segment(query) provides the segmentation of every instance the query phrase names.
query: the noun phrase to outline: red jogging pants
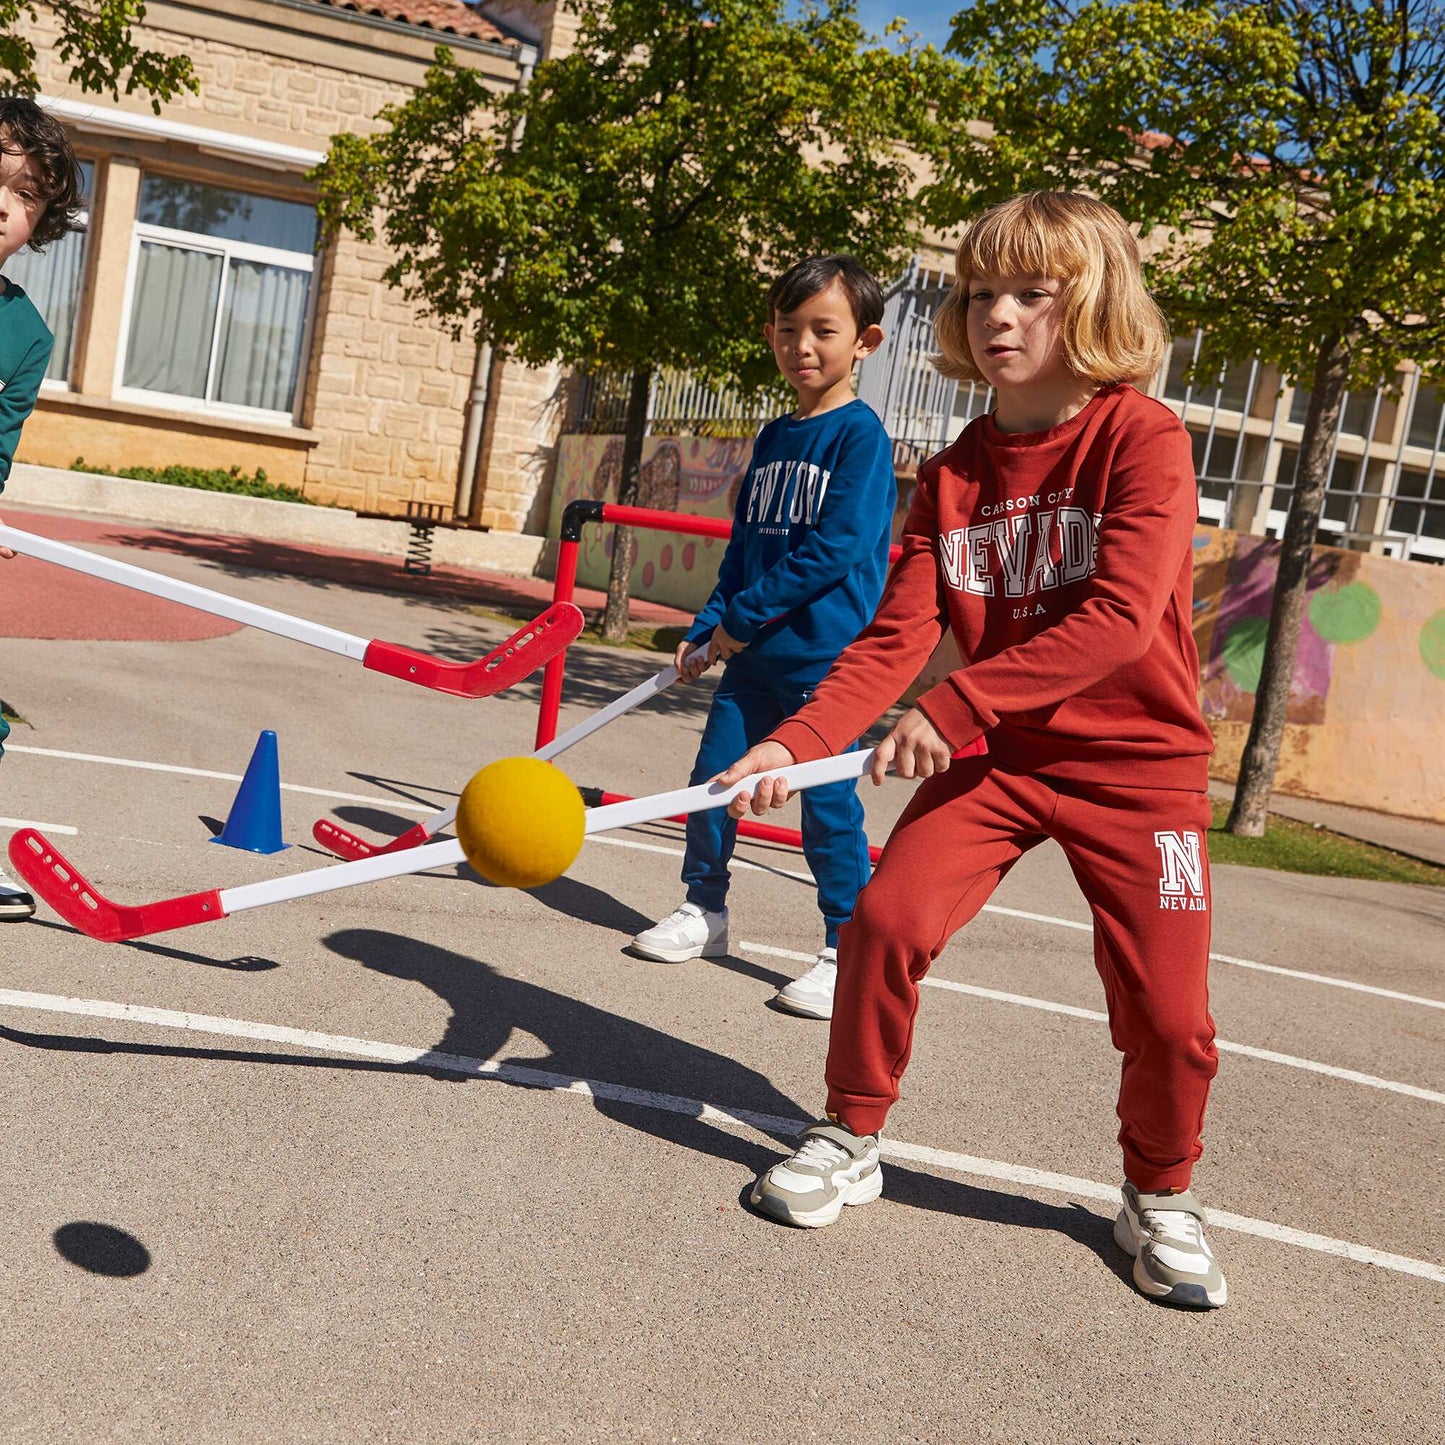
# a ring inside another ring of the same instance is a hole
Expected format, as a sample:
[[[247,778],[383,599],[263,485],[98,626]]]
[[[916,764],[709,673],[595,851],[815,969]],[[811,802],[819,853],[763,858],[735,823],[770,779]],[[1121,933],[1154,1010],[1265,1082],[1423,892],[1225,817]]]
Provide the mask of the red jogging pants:
[[[1123,1056],[1118,1111],[1126,1177],[1143,1192],[1188,1188],[1200,1141],[1208,1090],[1218,1066],[1207,986],[1211,909],[1206,840],[1210,811],[1206,794],[1064,783],[1001,771],[986,758],[955,761],[948,771],[922,783],[895,828],[840,940],[838,977],[827,1065],[828,1111],[857,1135],[881,1129],[911,1052],[920,981],[954,932],[973,918],[1020,855],[1048,837],[1060,843],[1093,914],[1095,965],[1103,981],[1113,1043]]]

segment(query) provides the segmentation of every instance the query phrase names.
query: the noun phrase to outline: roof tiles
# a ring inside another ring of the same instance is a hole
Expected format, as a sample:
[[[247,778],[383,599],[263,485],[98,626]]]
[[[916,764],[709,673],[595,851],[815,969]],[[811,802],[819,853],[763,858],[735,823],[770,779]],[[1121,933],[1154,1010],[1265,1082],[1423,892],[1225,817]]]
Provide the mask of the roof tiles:
[[[517,42],[460,0],[316,0],[333,8],[465,37],[511,45]]]

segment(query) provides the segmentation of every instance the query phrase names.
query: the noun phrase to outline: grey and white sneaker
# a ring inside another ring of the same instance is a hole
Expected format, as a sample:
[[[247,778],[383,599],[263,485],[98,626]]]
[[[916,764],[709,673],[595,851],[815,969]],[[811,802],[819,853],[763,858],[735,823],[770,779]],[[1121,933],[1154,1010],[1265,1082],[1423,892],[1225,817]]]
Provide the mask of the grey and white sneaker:
[[[1206,1309],[1223,1307],[1227,1301],[1227,1283],[1204,1237],[1205,1212],[1189,1193],[1143,1194],[1127,1181],[1122,1187],[1123,1206],[1114,1225],[1114,1238],[1121,1248],[1134,1259],[1133,1281],[1143,1294],[1170,1304]]]
[[[755,1182],[748,1201],[765,1214],[782,1222],[808,1228],[820,1228],[835,1222],[845,1206],[874,1202],[883,1191],[878,1136],[857,1136],[838,1125],[824,1121],[807,1128],[794,1155],[770,1167]]]
[[[632,949],[645,958],[662,962],[677,963],[700,957],[712,957],[726,955],[728,951],[728,913],[726,909],[717,912],[709,911],[686,901],[678,909],[632,940]]]
[[[34,898],[30,893],[12,882],[3,871],[0,871],[0,921],[23,921],[33,916],[36,910]]]
[[[819,952],[816,963],[805,973],[781,989],[774,998],[778,1007],[796,1015],[828,1021],[832,1016],[837,971],[836,948],[826,947]]]

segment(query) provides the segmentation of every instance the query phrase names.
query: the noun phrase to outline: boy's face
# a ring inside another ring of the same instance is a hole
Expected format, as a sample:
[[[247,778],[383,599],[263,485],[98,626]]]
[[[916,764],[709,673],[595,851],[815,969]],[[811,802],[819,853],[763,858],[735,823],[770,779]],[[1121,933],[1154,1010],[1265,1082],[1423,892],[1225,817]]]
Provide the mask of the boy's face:
[[[1062,284],[1051,277],[972,275],[968,281],[967,338],[974,364],[996,390],[1049,385],[1067,381],[1071,378],[1060,344],[1062,309],[1059,298]]]
[[[859,333],[848,296],[838,279],[790,312],[775,314],[773,321],[764,328],[781,374],[805,401],[821,397],[838,387],[849,386],[855,361],[873,352],[882,341],[881,327],[872,326]]]
[[[45,211],[42,178],[39,168],[29,156],[13,148],[9,136],[0,130],[0,263],[4,262],[26,245]]]

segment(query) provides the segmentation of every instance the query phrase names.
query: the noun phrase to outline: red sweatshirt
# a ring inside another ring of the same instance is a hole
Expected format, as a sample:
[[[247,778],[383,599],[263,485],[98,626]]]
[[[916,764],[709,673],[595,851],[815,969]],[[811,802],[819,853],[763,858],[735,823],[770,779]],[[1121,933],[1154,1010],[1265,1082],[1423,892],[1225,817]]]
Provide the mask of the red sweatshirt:
[[[1198,503],[1189,434],[1172,412],[1126,385],[1104,388],[1075,418],[1041,433],[1007,434],[988,415],[973,422],[952,445],[922,465],[901,548],[874,621],[839,658],[808,705],[771,735],[802,761],[840,752],[899,698],[930,657],[946,626],[952,629],[964,665],[920,698],[918,705],[955,750],[987,731],[989,753],[1003,767],[1063,779],[1151,788],[1205,790],[1212,741],[1198,704],[1199,664],[1192,633],[1192,542]]]

